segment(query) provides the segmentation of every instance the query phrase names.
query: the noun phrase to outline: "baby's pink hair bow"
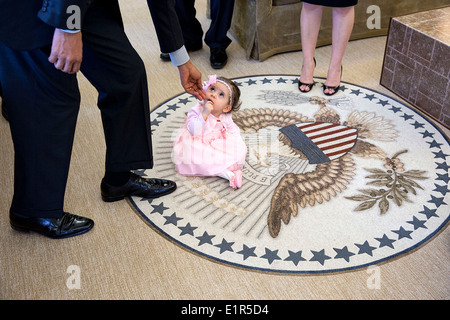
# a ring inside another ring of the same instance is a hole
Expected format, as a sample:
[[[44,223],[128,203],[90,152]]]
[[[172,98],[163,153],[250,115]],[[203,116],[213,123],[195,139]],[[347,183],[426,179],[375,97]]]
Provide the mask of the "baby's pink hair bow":
[[[209,75],[209,81],[204,81],[203,83],[203,87],[204,91],[207,91],[211,85],[216,83],[217,76],[215,75]]]

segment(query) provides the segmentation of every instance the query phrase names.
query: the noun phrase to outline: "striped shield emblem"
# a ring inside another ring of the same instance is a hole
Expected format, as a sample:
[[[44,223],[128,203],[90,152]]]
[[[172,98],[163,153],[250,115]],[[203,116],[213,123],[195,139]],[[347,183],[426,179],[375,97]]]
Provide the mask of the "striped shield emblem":
[[[357,129],[331,123],[317,122],[311,123],[304,123],[287,126],[280,129],[280,132],[284,133],[291,141],[291,146],[302,152],[308,159],[310,164],[318,164],[336,159],[344,155],[352,149],[356,142],[358,136]]]

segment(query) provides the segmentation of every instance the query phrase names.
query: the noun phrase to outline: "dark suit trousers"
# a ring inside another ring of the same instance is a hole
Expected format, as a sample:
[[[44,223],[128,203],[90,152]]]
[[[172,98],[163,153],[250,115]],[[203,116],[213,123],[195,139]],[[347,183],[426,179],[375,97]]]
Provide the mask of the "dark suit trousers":
[[[80,100],[80,96],[76,75],[66,74],[54,68],[53,64],[48,62],[49,48],[43,48],[31,51],[19,51],[8,48],[0,42],[0,83],[9,119],[15,154],[14,185],[14,193],[11,210],[25,216],[48,217],[57,217],[63,215],[64,197]],[[112,4],[107,6],[94,5],[85,16],[83,30],[83,58],[81,70],[86,77],[98,91],[98,106],[101,112],[106,144],[105,171],[119,171],[152,168],[153,164],[151,140],[149,106],[146,72],[142,61],[129,42],[124,32],[119,7]]]
[[[234,7],[234,0],[211,0],[210,5],[211,24],[205,35],[205,43],[211,48],[221,48],[226,49],[232,41],[228,38],[227,33],[230,28]],[[183,37],[186,45],[197,43],[202,40],[203,32],[201,25],[197,19],[196,20],[195,0],[176,0],[176,9],[183,32]]]

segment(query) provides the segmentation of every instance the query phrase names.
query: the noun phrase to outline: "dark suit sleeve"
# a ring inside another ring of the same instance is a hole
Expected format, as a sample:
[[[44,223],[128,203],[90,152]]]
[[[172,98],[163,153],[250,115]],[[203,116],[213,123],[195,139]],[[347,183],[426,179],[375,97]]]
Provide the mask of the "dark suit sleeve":
[[[38,17],[44,22],[49,25],[56,28],[63,29],[70,29],[75,30],[82,29],[82,24],[84,16],[89,7],[93,0],[42,0],[42,6],[38,13]],[[78,27],[74,27],[74,21],[76,26]],[[76,6],[75,8],[70,6]]]
[[[181,48],[184,44],[181,27],[175,9],[175,0],[147,0],[148,6],[149,7],[153,22],[157,35],[161,51],[165,53],[173,52]]]

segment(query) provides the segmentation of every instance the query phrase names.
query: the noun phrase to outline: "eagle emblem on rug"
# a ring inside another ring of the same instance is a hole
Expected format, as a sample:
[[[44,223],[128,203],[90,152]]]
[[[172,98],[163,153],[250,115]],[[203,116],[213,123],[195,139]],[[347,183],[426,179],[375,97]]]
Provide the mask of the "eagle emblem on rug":
[[[327,98],[318,87],[307,94],[298,93],[298,75],[262,75],[234,79],[241,88],[242,108],[232,115],[248,150],[242,171],[243,181],[241,188],[232,190],[225,179],[213,176],[209,177],[182,176],[176,172],[172,157],[174,133],[184,124],[185,113],[195,101],[185,93],[171,98],[151,112],[154,147],[157,151],[153,173],[159,177],[177,181],[178,189],[171,195],[156,199],[129,198],[142,218],[165,236],[186,248],[219,262],[260,270],[301,273],[350,270],[396,257],[424,243],[445,226],[449,219],[448,212],[449,194],[448,157],[450,153],[448,140],[442,132],[414,110],[390,97],[369,89],[343,82],[341,93]]]
[[[299,212],[299,206],[304,209],[308,203],[311,206],[323,203],[343,192],[354,176],[355,166],[352,155],[369,158],[385,159],[387,155],[383,150],[367,140],[394,141],[397,133],[389,121],[377,116],[373,113],[353,111],[346,121],[341,121],[340,115],[332,107],[348,108],[350,103],[347,99],[341,98],[328,100],[320,97],[313,97],[307,98],[290,92],[265,90],[260,97],[265,100],[271,100],[290,105],[306,99],[310,103],[319,105],[319,109],[314,115],[314,119],[310,119],[297,113],[284,110],[256,109],[247,109],[240,111],[235,120],[238,125],[245,132],[254,132],[264,128],[274,126],[279,128],[279,149],[284,157],[295,157],[300,161],[307,162],[301,172],[293,172],[289,170],[282,176],[273,193],[269,213],[267,219],[267,224],[270,235],[276,239],[281,229],[281,222],[287,225],[292,217],[296,217]],[[263,155],[259,154],[255,156],[262,167],[270,162],[267,158],[270,154]],[[254,148],[249,144],[250,160]],[[249,165],[253,167],[251,159]]]

